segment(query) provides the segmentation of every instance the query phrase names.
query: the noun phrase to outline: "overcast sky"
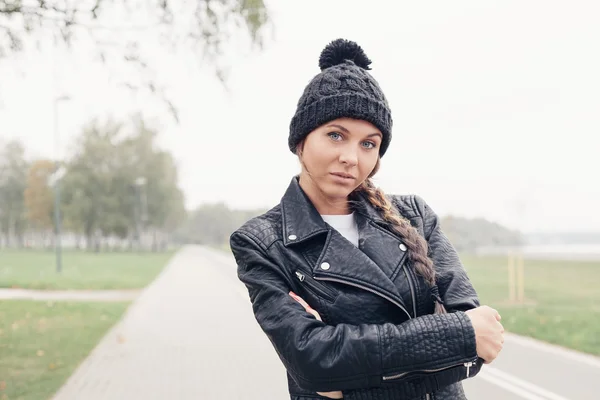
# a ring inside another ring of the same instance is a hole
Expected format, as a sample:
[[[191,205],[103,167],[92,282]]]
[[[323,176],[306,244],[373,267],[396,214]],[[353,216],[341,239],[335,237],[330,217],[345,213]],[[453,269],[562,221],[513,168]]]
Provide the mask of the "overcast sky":
[[[227,93],[208,70],[197,68],[187,57],[168,55],[157,47],[151,55],[157,62],[159,74],[180,109],[181,123],[176,125],[163,114],[153,100],[125,93],[110,83],[106,70],[91,60],[92,48],[78,48],[76,55],[57,54],[57,92],[53,91],[51,52],[26,53],[16,58],[0,61],[0,138],[21,137],[32,155],[53,157],[55,151],[52,130],[52,96],[67,92],[72,99],[59,105],[61,152],[69,152],[68,144],[78,133],[84,123],[95,116],[124,115],[139,108],[162,123],[161,144],[173,152],[180,166],[180,186],[185,190],[187,207],[221,200],[236,208],[270,207],[278,203],[292,176],[300,170],[296,159],[287,148],[288,124],[304,87],[318,71],[318,57],[323,47],[338,36],[359,42],[372,61],[372,72],[388,98],[394,118],[393,139],[375,182],[390,193],[418,193],[440,214],[487,218],[526,231],[600,231],[599,137],[600,133],[600,4],[596,1],[397,1],[273,1],[269,1],[275,30],[262,53],[242,52],[231,57],[232,69]]]

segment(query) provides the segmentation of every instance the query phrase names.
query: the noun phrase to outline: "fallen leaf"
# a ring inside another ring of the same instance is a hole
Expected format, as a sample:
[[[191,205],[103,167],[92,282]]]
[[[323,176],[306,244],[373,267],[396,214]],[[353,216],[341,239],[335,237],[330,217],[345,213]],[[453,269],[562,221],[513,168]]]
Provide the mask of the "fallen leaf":
[[[43,350],[38,350],[37,353],[37,355],[41,357],[42,356],[45,354]]]
[[[56,368],[56,364],[52,363],[51,362],[48,366],[48,367],[50,370],[54,370]]]
[[[17,322],[14,322],[11,326],[12,329],[14,330],[18,329],[19,326]]]
[[[6,389],[6,382],[4,381],[0,381],[0,390],[2,391]]]
[[[126,341],[124,336],[120,335],[118,335],[117,338],[118,343],[124,343]]]

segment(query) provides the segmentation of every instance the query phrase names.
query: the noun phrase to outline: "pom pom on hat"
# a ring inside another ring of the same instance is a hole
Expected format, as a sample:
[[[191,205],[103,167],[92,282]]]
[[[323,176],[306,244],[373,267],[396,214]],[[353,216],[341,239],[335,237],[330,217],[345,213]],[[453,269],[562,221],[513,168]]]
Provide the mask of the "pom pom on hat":
[[[344,39],[336,39],[326,46],[321,53],[319,60],[319,66],[322,71],[328,68],[342,63],[347,60],[353,61],[354,64],[366,70],[370,70],[371,60],[366,55],[360,46],[355,42]]]

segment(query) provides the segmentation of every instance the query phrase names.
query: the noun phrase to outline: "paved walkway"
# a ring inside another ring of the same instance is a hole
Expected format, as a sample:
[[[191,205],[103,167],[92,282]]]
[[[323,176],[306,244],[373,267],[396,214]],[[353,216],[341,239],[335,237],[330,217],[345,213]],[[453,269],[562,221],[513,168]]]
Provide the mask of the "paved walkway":
[[[12,289],[0,288],[0,300],[7,300],[11,299],[20,300],[55,301],[128,301],[133,300],[139,296],[142,290],[38,290],[20,289],[16,288]]]
[[[253,316],[245,287],[237,279],[230,257],[217,251],[193,246],[179,251],[153,283],[147,287],[131,305],[121,321],[109,332],[56,395],[53,400],[131,400],[135,399],[154,400],[175,399],[179,400],[284,399],[288,396],[284,370],[269,342],[260,329]]]
[[[288,398],[284,370],[274,350],[254,319],[246,290],[235,274],[235,263],[230,255],[214,250],[192,246],[178,252],[156,280],[141,293],[118,324],[109,332],[52,400],[129,400],[133,399],[156,400],[172,399],[185,400],[279,400]],[[485,366],[478,376],[464,381],[468,399],[505,400],[516,399],[539,400],[596,399],[600,390],[600,359],[513,335],[507,335],[503,353],[492,365]]]

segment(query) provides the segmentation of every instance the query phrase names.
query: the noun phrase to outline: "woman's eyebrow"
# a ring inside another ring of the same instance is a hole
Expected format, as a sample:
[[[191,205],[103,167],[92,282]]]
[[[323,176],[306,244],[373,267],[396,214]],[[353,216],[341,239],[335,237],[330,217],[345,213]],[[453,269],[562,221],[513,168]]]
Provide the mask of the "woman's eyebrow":
[[[329,124],[331,125],[327,125],[327,127],[334,127],[346,133],[349,133],[349,130],[346,128],[340,125],[336,124]],[[381,133],[377,132],[370,134],[367,137],[379,136],[381,139],[382,137]]]
[[[331,124],[326,127],[334,127],[339,129],[346,133],[349,133],[349,130],[346,128],[340,125],[335,124]]]

